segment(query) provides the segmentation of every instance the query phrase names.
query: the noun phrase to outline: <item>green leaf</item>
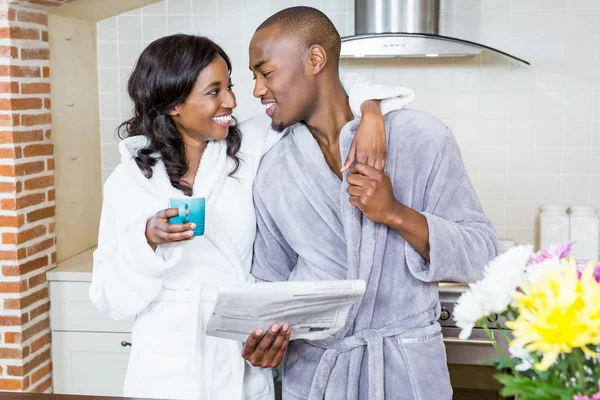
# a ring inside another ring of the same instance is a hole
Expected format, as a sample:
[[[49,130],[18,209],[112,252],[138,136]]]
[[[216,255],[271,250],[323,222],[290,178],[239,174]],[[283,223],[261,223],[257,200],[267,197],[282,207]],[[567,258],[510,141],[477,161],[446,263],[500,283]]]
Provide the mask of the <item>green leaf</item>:
[[[521,400],[571,400],[576,393],[574,388],[557,387],[546,381],[538,380],[534,380],[530,378],[519,376],[514,376],[507,374],[499,374],[494,377],[503,385],[500,393],[503,397],[516,396]]]
[[[512,366],[505,362],[507,361],[500,358],[492,358],[494,359],[490,359],[478,360],[477,363],[481,365],[489,366],[493,366],[500,370],[504,369],[509,368]]]

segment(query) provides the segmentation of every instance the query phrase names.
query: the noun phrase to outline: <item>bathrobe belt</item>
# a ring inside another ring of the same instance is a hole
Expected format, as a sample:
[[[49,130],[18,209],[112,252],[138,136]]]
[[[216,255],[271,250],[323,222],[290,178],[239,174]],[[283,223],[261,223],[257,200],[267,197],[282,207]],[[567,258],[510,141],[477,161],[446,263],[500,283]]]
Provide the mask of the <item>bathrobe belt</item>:
[[[425,326],[434,320],[436,313],[435,308],[407,318],[379,329],[366,329],[358,331],[352,336],[337,340],[310,341],[309,344],[326,349],[316,369],[315,376],[321,379],[314,379],[310,391],[309,400],[320,400],[324,399],[329,378],[339,355],[361,347],[366,346],[368,352],[369,400],[384,400],[384,363],[383,340],[389,337],[399,336],[416,328]]]

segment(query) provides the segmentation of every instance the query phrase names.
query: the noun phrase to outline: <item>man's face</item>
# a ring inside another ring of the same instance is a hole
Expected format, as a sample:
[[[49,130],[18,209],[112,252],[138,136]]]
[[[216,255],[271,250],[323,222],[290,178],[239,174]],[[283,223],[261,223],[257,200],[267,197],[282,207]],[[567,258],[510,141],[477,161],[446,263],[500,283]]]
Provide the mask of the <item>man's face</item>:
[[[295,40],[280,32],[280,28],[276,25],[261,30],[255,33],[251,41],[249,50],[250,66],[256,81],[253,93],[267,107],[266,112],[272,120],[272,127],[280,131],[304,119],[309,115],[315,96],[314,79],[308,72],[308,50]]]

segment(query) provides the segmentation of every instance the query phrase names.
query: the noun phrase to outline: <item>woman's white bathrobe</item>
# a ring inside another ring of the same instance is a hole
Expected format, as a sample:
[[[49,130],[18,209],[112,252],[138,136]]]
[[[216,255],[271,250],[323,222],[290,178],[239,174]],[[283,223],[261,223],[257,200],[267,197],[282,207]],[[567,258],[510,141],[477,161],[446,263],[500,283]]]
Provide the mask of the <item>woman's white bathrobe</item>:
[[[261,156],[279,139],[279,134],[270,129],[270,120],[265,114],[251,119],[240,125],[243,139],[240,152],[241,164],[234,178],[227,175],[233,169],[233,161],[227,157],[225,141],[209,141],[194,181],[193,196],[207,198],[205,234],[190,241],[160,245],[153,251],[146,242],[145,229],[147,221],[160,210],[167,208],[170,197],[184,197],[183,193],[171,186],[163,162],[157,162],[151,179],[147,179],[138,168],[133,157],[148,143],[144,137],[132,137],[120,142],[121,163],[106,181],[97,250],[94,254],[94,268],[90,299],[100,311],[115,319],[135,318],[132,334],[132,347],[124,390],[125,396],[168,399],[258,400],[274,398],[271,370],[251,367],[241,357],[242,343],[204,336],[205,326],[213,308],[218,285],[253,282],[250,271],[256,226],[252,187]],[[382,102],[382,112],[401,108],[414,97],[411,91],[401,87],[389,88],[367,82],[353,73],[345,77],[344,82],[354,113],[360,114],[360,104],[367,99],[390,99]]]

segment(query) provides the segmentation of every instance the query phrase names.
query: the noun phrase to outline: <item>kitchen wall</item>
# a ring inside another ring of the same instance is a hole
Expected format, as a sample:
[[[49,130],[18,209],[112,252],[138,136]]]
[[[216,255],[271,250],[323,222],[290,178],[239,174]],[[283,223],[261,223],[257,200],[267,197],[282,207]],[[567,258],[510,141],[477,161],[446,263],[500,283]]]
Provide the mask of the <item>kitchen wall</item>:
[[[347,60],[342,63],[343,69],[361,72],[379,83],[408,86],[416,91],[417,97],[412,107],[430,112],[450,126],[459,141],[464,161],[486,211],[496,225],[500,237],[513,239],[520,243],[534,243],[537,237],[536,218],[540,205],[546,203],[590,203],[600,209],[600,0],[442,0],[441,33],[476,41],[514,54],[531,62],[532,66],[522,66],[489,53],[475,58]],[[131,105],[125,91],[127,78],[137,57],[145,45],[164,35],[180,32],[206,35],[222,45],[234,62],[233,79],[238,100],[238,115],[242,120],[264,110],[252,95],[252,83],[247,54],[248,43],[255,28],[272,13],[293,5],[308,5],[320,8],[331,18],[343,36],[354,32],[354,0],[165,0],[158,3],[98,22],[98,54],[103,178],[107,177],[119,161],[114,127],[130,115]]]

